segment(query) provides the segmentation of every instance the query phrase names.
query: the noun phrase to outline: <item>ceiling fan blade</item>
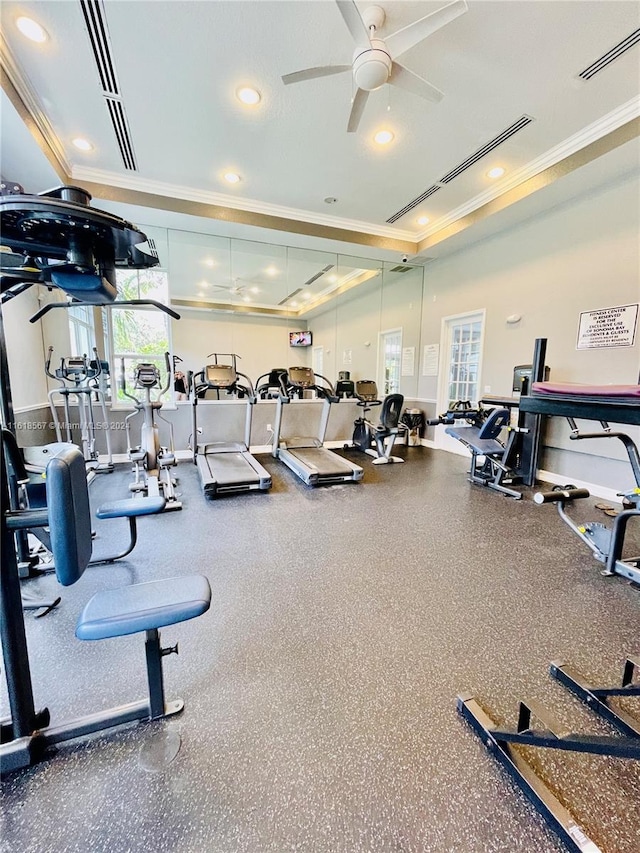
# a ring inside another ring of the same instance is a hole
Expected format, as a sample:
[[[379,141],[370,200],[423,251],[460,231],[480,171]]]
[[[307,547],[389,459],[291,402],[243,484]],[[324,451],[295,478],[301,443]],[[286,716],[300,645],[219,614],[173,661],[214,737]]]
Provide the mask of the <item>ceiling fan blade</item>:
[[[332,65],[328,66],[322,66],[310,68],[282,76],[282,80],[285,85],[304,81],[346,72],[351,71],[352,65]]]
[[[444,26],[468,11],[466,0],[453,0],[455,1],[399,30],[395,33],[385,38],[385,43],[391,54],[395,58],[401,55]]]
[[[368,91],[358,88],[355,94],[348,123],[347,132],[352,133],[357,131],[366,103],[370,93]]]
[[[369,48],[370,46],[369,34],[367,29],[353,0],[335,0],[344,20],[352,36],[358,47]]]
[[[439,102],[444,96],[442,92],[434,86],[405,67],[394,61],[389,81],[392,84],[432,102]]]

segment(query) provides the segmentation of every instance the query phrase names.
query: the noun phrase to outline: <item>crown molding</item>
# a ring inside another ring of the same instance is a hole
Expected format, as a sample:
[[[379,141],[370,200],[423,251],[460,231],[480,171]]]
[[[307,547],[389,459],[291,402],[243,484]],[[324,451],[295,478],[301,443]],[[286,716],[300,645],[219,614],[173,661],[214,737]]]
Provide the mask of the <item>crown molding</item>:
[[[2,33],[0,33],[0,80],[2,88],[62,182],[66,184],[70,184],[71,167],[65,156],[64,150],[41,106],[35,91],[13,55]]]
[[[455,233],[497,211],[505,208],[600,156],[640,134],[640,97],[635,97],[590,125],[565,140],[487,190],[434,222],[432,226],[418,235],[419,252],[435,245]],[[458,229],[453,226],[468,218],[468,223]],[[492,205],[498,199],[502,200],[498,205]]]
[[[229,211],[241,211],[247,213],[287,220],[302,221],[318,226],[335,228],[353,233],[360,232],[371,236],[394,240],[406,241],[415,244],[416,240],[415,231],[401,230],[368,222],[348,219],[246,198],[237,198],[236,196],[148,179],[137,176],[125,175],[83,166],[74,166],[71,175],[74,181],[85,181],[156,196],[175,198],[215,207]]]

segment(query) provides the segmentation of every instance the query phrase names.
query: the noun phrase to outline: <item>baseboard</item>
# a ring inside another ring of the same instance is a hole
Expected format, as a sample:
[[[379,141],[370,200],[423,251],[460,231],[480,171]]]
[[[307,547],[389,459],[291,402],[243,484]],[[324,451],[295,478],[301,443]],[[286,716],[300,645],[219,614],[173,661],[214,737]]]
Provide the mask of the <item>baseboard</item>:
[[[555,485],[565,486],[570,483],[578,488],[584,488],[588,490],[592,496],[602,498],[608,501],[621,504],[623,498],[613,489],[608,488],[601,485],[573,478],[566,475],[559,475],[549,471],[539,469],[537,472],[537,479]]]

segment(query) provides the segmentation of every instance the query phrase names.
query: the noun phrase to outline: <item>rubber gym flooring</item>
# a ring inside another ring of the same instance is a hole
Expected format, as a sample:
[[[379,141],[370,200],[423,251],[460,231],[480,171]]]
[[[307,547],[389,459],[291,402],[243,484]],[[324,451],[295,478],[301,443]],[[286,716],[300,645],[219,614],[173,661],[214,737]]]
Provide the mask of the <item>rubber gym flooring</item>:
[[[184,461],[178,467],[184,510],[139,521],[139,545],[125,562],[88,570],[76,586],[62,590],[51,575],[27,582],[26,592],[63,595],[59,608],[42,619],[26,618],[37,706],[49,705],[54,723],[144,696],[144,638],[140,635],[91,643],[74,639],[76,617],[94,590],[202,571],[213,589],[212,609],[201,618],[162,630],[163,645],[179,644],[180,654],[164,658],[167,696],[185,699],[183,715],[149,725],[138,725],[61,747],[55,758],[3,779],[0,850],[26,853],[174,851],[200,853],[423,851],[430,853],[554,853],[565,848],[454,709],[457,693],[471,693],[499,720],[513,726],[519,698],[539,699],[570,729],[603,734],[611,731],[547,674],[550,661],[572,662],[597,685],[619,684],[625,655],[638,652],[639,591],[620,578],[602,578],[599,565],[549,506],[535,506],[528,491],[521,503],[466,482],[466,458],[412,446],[400,449],[408,464],[374,467],[364,455],[352,453],[366,470],[362,483],[310,489],[270,456],[259,457],[274,477],[273,491],[204,500],[194,466]],[[640,768],[635,761],[547,752],[537,764],[607,853],[638,853],[639,844]],[[91,486],[92,504],[127,495],[128,469],[120,465],[114,474],[98,478]],[[111,551],[126,539],[126,521],[96,521],[95,555]],[[172,763],[163,761],[166,733],[179,733],[183,745]],[[574,508],[576,517],[608,521],[589,499]]]

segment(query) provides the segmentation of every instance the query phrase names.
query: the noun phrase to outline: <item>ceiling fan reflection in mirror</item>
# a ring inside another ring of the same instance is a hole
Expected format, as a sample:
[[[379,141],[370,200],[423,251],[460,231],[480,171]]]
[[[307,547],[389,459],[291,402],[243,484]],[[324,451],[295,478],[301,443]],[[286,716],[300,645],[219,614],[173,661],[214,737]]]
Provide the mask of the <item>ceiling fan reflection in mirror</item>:
[[[315,67],[285,75],[281,78],[286,85],[351,71],[356,88],[347,128],[348,133],[357,131],[369,94],[387,83],[397,86],[432,102],[439,102],[444,95],[440,90],[396,61],[398,57],[467,11],[467,0],[456,0],[388,36],[384,40],[378,37],[377,32],[383,26],[386,16],[381,6],[370,6],[361,15],[353,0],[335,0],[340,12],[356,44],[351,65],[331,65]]]

